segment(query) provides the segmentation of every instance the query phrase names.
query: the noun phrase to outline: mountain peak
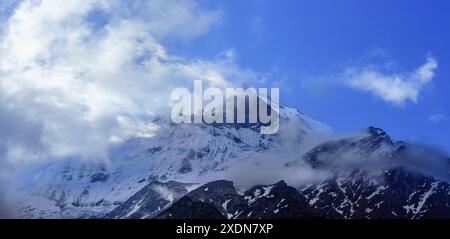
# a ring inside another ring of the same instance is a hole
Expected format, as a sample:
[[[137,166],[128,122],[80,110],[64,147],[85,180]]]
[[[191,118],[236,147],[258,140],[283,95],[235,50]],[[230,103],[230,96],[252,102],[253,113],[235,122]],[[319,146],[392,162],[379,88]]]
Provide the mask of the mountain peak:
[[[367,129],[367,132],[371,134],[372,135],[379,135],[383,136],[388,134],[381,128],[378,128],[373,126],[369,126]]]
[[[284,180],[280,180],[280,181],[274,184],[273,186],[278,187],[284,187],[288,186],[286,182]]]
[[[383,129],[371,126],[367,128],[367,132],[371,135],[370,136],[369,140],[373,142],[371,144],[375,146],[377,148],[383,143],[387,144],[388,145],[392,145],[394,144],[391,138]]]

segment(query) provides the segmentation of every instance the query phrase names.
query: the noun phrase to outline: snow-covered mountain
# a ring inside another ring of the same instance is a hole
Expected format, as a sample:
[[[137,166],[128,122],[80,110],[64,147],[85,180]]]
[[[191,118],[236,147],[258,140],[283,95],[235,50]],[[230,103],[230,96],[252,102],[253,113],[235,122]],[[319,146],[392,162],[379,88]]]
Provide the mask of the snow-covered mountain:
[[[369,127],[365,136],[349,137],[325,142],[315,147],[298,159],[286,164],[286,167],[295,167],[301,164],[308,164],[315,168],[326,168],[331,174],[325,180],[295,188],[283,181],[270,185],[256,185],[239,194],[231,181],[216,181],[205,184],[192,191],[160,213],[156,218],[220,218],[238,219],[255,218],[407,218],[413,219],[424,218],[450,218],[450,186],[447,181],[439,180],[403,166],[399,162],[405,157],[404,152],[408,150],[403,142],[393,143],[388,135],[381,129]],[[349,157],[350,151],[355,159],[351,160],[351,166],[344,160]],[[380,167],[379,163],[385,161],[384,167]],[[375,165],[365,160],[376,161]],[[144,203],[137,207],[147,207]],[[116,213],[122,209],[114,209]]]
[[[259,133],[258,125],[233,125],[173,124],[167,119],[163,117],[154,119],[147,127],[151,130],[147,137],[132,138],[113,150],[109,160],[105,161],[61,160],[49,163],[36,170],[31,179],[27,176],[27,180],[20,187],[19,191],[22,196],[18,206],[23,217],[40,218],[49,218],[98,217],[103,216],[124,202],[131,196],[156,179],[165,182],[170,180],[191,183],[203,183],[225,177],[230,169],[236,168],[236,163],[261,157],[270,152],[278,152],[288,139],[296,144],[308,143],[308,136],[332,135],[333,131],[328,126],[307,117],[295,110],[282,106],[280,110],[281,130],[283,131],[283,125],[288,126],[285,130],[295,129],[295,133],[289,132],[289,138],[285,139],[279,135],[263,135]]]
[[[302,114],[296,110],[280,106],[280,131],[274,135],[261,135],[257,125],[232,125],[174,124],[162,117],[156,119],[147,126],[152,131],[146,137],[132,138],[111,151],[110,159],[103,161],[59,160],[42,166],[18,189],[22,197],[18,206],[21,216],[28,218],[90,218],[95,217],[118,218],[186,218],[195,217],[254,218],[302,218],[306,217],[347,218],[365,218],[394,217],[411,218],[434,217],[450,217],[449,206],[449,185],[443,178],[437,179],[430,170],[419,170],[407,167],[411,149],[406,143],[393,141],[383,130],[371,127],[364,132],[341,137],[335,136],[331,128]],[[443,171],[448,177],[448,163]],[[216,181],[220,179],[233,180],[234,184],[230,181]],[[272,185],[273,181],[286,180]]]

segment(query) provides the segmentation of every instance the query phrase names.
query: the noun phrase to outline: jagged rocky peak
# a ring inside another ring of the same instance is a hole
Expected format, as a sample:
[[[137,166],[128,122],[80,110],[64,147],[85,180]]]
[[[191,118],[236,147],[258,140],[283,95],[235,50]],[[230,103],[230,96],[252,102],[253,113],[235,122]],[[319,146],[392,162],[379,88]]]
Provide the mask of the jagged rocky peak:
[[[289,185],[283,180],[281,180],[279,181],[272,186],[276,187],[286,187]]]
[[[105,218],[116,219],[125,219],[123,218],[140,219],[151,218],[157,215],[162,210],[171,205],[172,203],[188,193],[188,188],[192,186],[192,184],[176,182],[174,181],[165,182],[153,181],[140,190],[119,206],[109,213],[107,214]]]
[[[184,207],[188,208],[188,214],[190,214],[194,207],[205,207],[205,211],[201,216],[211,213],[208,218],[217,218],[217,212],[208,207],[205,204],[212,206],[220,212],[223,217],[231,219],[260,218],[315,218],[320,216],[319,212],[313,209],[308,207],[306,196],[301,195],[295,188],[289,186],[283,181],[270,185],[258,185],[251,188],[244,192],[243,195],[237,194],[232,186],[232,182],[228,181],[216,181],[202,186],[191,192],[160,214],[157,218],[184,218],[186,215]],[[197,219],[200,214],[196,214]]]
[[[209,203],[214,206],[227,218],[234,214],[242,205],[242,196],[238,194],[236,190],[232,181],[222,180],[218,180],[206,184],[192,191],[188,195],[193,201],[199,201]]]
[[[326,218],[449,218],[450,209],[448,202],[450,199],[450,185],[444,181],[440,181],[430,177],[408,171],[402,168],[394,168],[396,169],[386,170],[382,175],[372,175],[360,173],[343,177],[335,177],[318,184],[310,186],[299,191],[308,198],[309,205],[322,212]]]
[[[433,178],[409,172],[400,168],[385,171],[383,175],[370,175],[360,172],[355,172],[344,177],[334,177],[320,183],[313,184],[296,189],[281,181],[271,185],[257,185],[231,199],[228,194],[220,194],[220,190],[212,190],[208,197],[203,197],[203,202],[194,196],[197,192],[187,195],[159,214],[158,218],[220,218],[247,219],[258,218],[263,219],[278,218],[282,219],[291,218],[449,218],[450,210],[448,203],[450,199],[450,185],[444,181],[438,181]],[[231,185],[220,183],[210,183],[197,189],[202,190],[213,185],[219,188]]]
[[[262,126],[266,126],[271,123],[261,123],[259,116],[260,105],[258,100],[258,106],[255,110],[257,118],[256,124],[249,121],[250,108],[246,106],[244,111],[245,115],[245,123],[237,123],[237,109],[235,104],[234,113],[234,118],[233,123],[226,123],[227,111],[226,109],[223,113],[223,123],[218,123],[216,122],[208,124],[198,124],[184,123],[176,124],[171,121],[170,114],[161,115],[156,117],[155,118],[152,123],[164,126],[168,125],[172,126],[189,125],[198,128],[209,129],[213,132],[217,132],[221,130],[232,130],[247,129],[259,133]],[[334,134],[334,130],[329,126],[305,115],[298,110],[282,104],[280,104],[278,111],[280,125],[288,123],[296,123],[299,129],[302,134],[309,134],[332,135]],[[261,107],[267,107],[267,111],[270,116],[273,110],[270,105],[270,98],[269,103]],[[194,115],[192,115],[191,122],[194,122]],[[261,137],[271,137],[267,135],[261,135]]]
[[[375,136],[386,136],[387,134],[383,129],[372,126],[370,126],[367,128],[367,132]]]
[[[256,198],[269,195],[274,189],[287,188],[288,186],[284,180],[282,180],[272,185],[258,185],[254,186],[247,190],[244,194],[244,198],[248,201],[253,201],[255,197]]]
[[[309,206],[306,197],[298,192],[295,188],[287,185],[285,181],[281,181],[272,185],[262,185],[253,187],[244,193],[244,199],[247,203],[247,207],[234,218],[247,219],[255,218],[259,219],[282,218],[288,219],[299,218],[316,218],[321,217],[320,213]]]
[[[234,187],[234,185],[232,181],[222,180],[217,180],[219,181],[214,181],[206,184],[190,192],[190,196],[195,198],[197,200],[205,201],[203,200],[206,199],[210,197],[210,195],[215,195],[221,197],[229,195],[237,195],[237,193]]]
[[[367,128],[367,132],[371,135],[371,140],[375,146],[376,143],[377,144],[383,144],[392,145],[394,144],[390,136],[382,129],[371,126]]]
[[[222,213],[217,210],[213,205],[200,201],[196,201],[192,200],[189,196],[185,196],[173,204],[170,208],[162,212],[155,218],[158,219],[221,219],[225,218]]]
[[[389,152],[395,150],[396,145],[398,150],[402,150],[403,144],[399,143],[395,144],[392,141],[390,136],[382,129],[373,127],[368,127],[364,133],[356,134],[350,136],[340,137],[328,140],[314,147],[306,153],[299,159],[286,163],[286,166],[293,166],[298,165],[302,162],[306,162],[313,168],[328,168],[343,159],[343,157],[350,158],[355,158],[366,159],[373,156],[380,157],[392,158],[393,152]]]

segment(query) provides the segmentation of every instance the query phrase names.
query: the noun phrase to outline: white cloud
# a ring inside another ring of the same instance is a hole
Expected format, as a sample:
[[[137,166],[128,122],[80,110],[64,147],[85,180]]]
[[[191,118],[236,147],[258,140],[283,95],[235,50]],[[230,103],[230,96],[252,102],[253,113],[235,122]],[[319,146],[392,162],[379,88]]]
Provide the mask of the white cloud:
[[[86,158],[104,158],[110,144],[119,140],[146,132],[146,120],[170,105],[170,91],[175,87],[192,86],[192,80],[199,79],[215,84],[227,84],[237,78],[247,79],[255,76],[251,72],[243,70],[231,59],[224,57],[210,60],[186,59],[169,54],[163,43],[167,40],[185,41],[205,33],[221,19],[220,11],[204,10],[193,1],[168,1],[164,0],[140,1],[71,0],[59,1],[44,0],[40,1],[28,0],[21,3],[7,20],[1,23],[6,27],[0,35],[0,99],[2,103],[1,112],[13,112],[17,123],[28,122],[23,128],[17,126],[6,136],[16,140],[1,139],[0,143],[13,141],[15,147],[0,146],[5,152],[1,155],[10,160],[29,159],[38,154],[45,158],[80,156]],[[29,143],[22,136],[26,130],[31,131],[38,147],[27,147],[22,141]],[[36,130],[27,129],[31,125],[36,125]]]
[[[417,103],[420,92],[426,84],[430,82],[434,76],[434,71],[438,68],[437,60],[432,57],[428,57],[425,64],[421,66],[412,73],[408,74],[385,74],[372,69],[365,68],[361,69],[357,68],[352,68],[347,70],[345,76],[348,80],[348,85],[355,89],[369,92],[389,103],[396,105],[401,105],[407,102]]]
[[[436,113],[438,114],[433,114],[428,117],[428,118],[431,122],[436,123],[446,120],[447,120],[447,116],[445,114],[441,113]]]

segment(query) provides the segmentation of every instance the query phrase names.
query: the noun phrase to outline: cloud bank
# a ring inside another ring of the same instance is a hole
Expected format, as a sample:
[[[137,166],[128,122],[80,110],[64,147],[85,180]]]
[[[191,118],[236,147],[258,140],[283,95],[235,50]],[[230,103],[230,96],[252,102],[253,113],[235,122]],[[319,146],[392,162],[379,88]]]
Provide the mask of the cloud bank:
[[[408,102],[417,103],[420,92],[429,82],[431,82],[435,74],[434,73],[438,66],[437,60],[432,57],[428,57],[425,63],[413,72],[408,74],[385,74],[369,68],[362,68],[364,69],[354,68],[348,69],[345,74],[347,80],[347,84],[354,89],[360,90],[365,92],[369,92],[387,102],[396,105],[402,105]]]
[[[147,121],[170,106],[170,93],[173,88],[192,86],[193,80],[199,79],[212,85],[226,85],[234,79],[248,79],[254,77],[253,73],[240,68],[227,53],[210,60],[186,59],[169,53],[164,43],[168,41],[188,41],[207,32],[211,27],[220,22],[222,12],[215,10],[203,9],[193,1],[178,1],[156,0],[116,1],[92,0],[42,1],[27,0],[22,2],[10,1],[3,3],[10,10],[2,12],[0,38],[0,70],[1,130],[0,151],[2,158],[8,162],[34,159],[70,157],[93,158],[106,158],[110,145],[136,135],[141,136],[148,133]]]

